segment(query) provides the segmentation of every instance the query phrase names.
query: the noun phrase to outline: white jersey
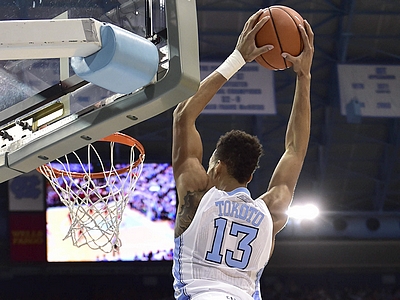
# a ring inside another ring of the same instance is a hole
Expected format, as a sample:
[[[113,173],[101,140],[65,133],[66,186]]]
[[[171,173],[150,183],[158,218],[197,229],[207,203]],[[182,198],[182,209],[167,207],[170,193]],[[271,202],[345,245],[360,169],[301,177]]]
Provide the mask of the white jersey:
[[[174,262],[173,268],[175,297],[180,300],[192,299],[200,294],[210,292],[227,292],[233,297],[224,299],[240,300],[261,299],[259,281],[264,268],[270,256],[272,244],[273,226],[271,215],[264,201],[260,199],[253,200],[247,188],[238,188],[230,192],[224,192],[213,187],[202,198],[196,213],[190,225],[183,234],[175,239]]]

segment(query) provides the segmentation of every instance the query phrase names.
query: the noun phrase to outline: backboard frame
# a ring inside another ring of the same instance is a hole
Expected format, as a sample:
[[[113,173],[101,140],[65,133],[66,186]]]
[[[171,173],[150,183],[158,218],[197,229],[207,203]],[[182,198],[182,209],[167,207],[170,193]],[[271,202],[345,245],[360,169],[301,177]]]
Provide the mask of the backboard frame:
[[[0,156],[0,183],[30,171],[67,153],[74,151],[115,132],[128,128],[157,115],[171,108],[194,94],[198,88],[200,80],[196,2],[192,1],[169,0],[165,2],[166,8],[167,40],[169,51],[169,68],[165,76],[160,80],[146,86],[132,94],[121,96],[111,103],[99,108],[80,115],[72,115],[61,120],[36,133],[31,134],[29,138],[13,141]]]

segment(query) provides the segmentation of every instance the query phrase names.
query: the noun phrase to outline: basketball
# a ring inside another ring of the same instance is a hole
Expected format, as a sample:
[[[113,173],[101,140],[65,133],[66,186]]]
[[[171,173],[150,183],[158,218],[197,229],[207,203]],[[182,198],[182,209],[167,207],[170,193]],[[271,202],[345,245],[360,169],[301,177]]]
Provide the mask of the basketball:
[[[303,24],[303,19],[301,15],[291,8],[284,6],[271,6],[266,9],[266,11],[261,14],[259,18],[260,19],[266,16],[270,16],[270,20],[262,27],[256,35],[255,39],[257,47],[260,47],[269,44],[274,45],[273,49],[261,55],[255,59],[261,66],[273,70],[282,70],[293,66],[290,62],[283,58],[281,54],[285,52],[295,56],[299,55],[303,49],[303,43],[301,34],[298,28],[298,24]]]

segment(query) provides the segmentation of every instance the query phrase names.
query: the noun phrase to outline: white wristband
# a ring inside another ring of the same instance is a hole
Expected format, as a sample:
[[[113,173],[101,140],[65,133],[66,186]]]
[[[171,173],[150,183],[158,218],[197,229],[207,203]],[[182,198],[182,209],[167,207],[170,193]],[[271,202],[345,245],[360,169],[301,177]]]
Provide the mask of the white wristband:
[[[219,73],[228,80],[246,63],[244,59],[239,50],[235,49],[232,53],[216,70]]]

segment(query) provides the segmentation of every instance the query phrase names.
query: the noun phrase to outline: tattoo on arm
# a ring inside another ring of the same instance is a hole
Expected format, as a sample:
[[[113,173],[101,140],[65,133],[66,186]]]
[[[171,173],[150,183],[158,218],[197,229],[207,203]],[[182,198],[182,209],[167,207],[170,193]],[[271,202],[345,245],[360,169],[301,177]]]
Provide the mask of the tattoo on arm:
[[[197,209],[199,202],[199,194],[196,192],[187,192],[187,193],[184,197],[184,201],[179,204],[180,208],[177,216],[175,230],[175,237],[178,237],[180,235],[188,228],[192,221],[197,210]]]

